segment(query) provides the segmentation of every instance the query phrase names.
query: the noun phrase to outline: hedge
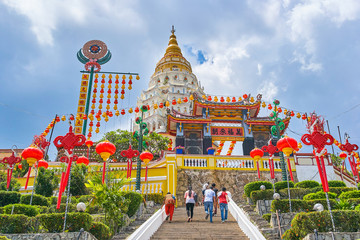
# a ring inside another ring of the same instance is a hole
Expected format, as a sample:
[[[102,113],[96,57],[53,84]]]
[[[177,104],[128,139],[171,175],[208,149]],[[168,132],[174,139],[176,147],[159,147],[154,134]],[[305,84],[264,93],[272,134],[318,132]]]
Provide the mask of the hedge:
[[[32,201],[32,205],[49,206],[49,203],[47,198],[41,195],[35,194],[34,193]],[[25,204],[30,204],[31,194],[27,194],[29,195],[22,195],[20,199],[20,203]]]
[[[19,192],[11,191],[0,191],[0,207],[7,206],[5,205],[11,204],[15,204],[20,202],[21,194]]]
[[[147,199],[147,201],[153,201],[157,204],[163,204],[164,198],[164,196],[160,193],[151,193],[153,194],[148,194]],[[146,194],[143,194],[143,199],[147,198],[146,197]]]
[[[291,200],[292,210],[294,212],[298,212],[302,211],[306,212],[313,211],[313,208],[316,203],[321,203],[324,207],[325,210],[327,210],[327,203],[326,199],[304,200],[297,199],[293,199]],[[271,211],[276,213],[276,210],[280,210],[282,213],[287,212],[289,212],[289,200],[287,199],[282,199],[278,200],[272,201],[271,207]],[[333,199],[329,199],[331,208],[333,209],[337,202]]]
[[[85,212],[91,214],[96,214],[103,213],[104,211],[100,206],[96,204],[97,205],[93,204],[86,204],[86,208]]]
[[[83,195],[78,198],[78,202],[84,202],[85,203],[90,202],[90,201],[93,197],[90,195]]]
[[[1,214],[0,217],[0,233],[8,234],[21,233],[37,232],[37,229],[35,229],[36,224],[34,224],[34,218],[28,217],[26,215],[20,214],[13,215]]]
[[[275,183],[275,188],[276,192],[278,192],[282,189],[287,189],[288,187],[287,181],[280,181]],[[294,183],[291,181],[289,181],[289,188],[294,188]]]
[[[106,225],[100,222],[94,222],[91,227],[90,226],[89,232],[93,235],[98,239],[106,240],[111,239],[112,235],[109,227]]]
[[[346,199],[346,201],[353,205],[355,207],[359,205],[360,205],[360,198],[348,198],[350,199]]]
[[[0,207],[0,214],[3,214],[4,212],[4,207]]]
[[[313,193],[317,191],[313,190],[316,188],[311,189],[305,188],[290,188],[290,193],[291,199],[303,199],[304,196],[310,193]],[[288,198],[288,189],[281,189],[279,192],[281,198]]]
[[[13,214],[23,214],[30,217],[33,217],[39,214],[39,207],[37,206],[32,206],[24,204],[11,204],[13,205],[8,205],[4,207],[4,213],[7,214],[11,214],[13,209]],[[13,208],[14,206],[14,210]]]
[[[339,196],[339,198],[343,200],[344,199],[356,198],[360,198],[360,190],[353,190],[355,191],[350,191],[341,193]]]
[[[283,239],[294,240],[299,240],[304,238],[307,234],[312,233],[316,228],[320,232],[328,232],[333,231],[330,216],[328,211],[323,211],[321,212],[316,212],[304,213],[304,212],[297,214],[294,218],[291,223],[291,228],[283,234]],[[336,232],[357,232],[360,230],[359,226],[360,216],[360,211],[343,210],[345,211],[333,211],[333,216],[336,229]]]
[[[268,213],[261,216],[266,220],[266,221],[270,223],[271,217],[271,213]]]
[[[304,200],[322,199],[326,199],[326,194],[324,192],[320,191],[315,193],[310,193],[304,196],[303,199]],[[336,193],[328,192],[328,196],[330,199],[334,199],[338,196],[337,195]]]
[[[92,216],[86,213],[75,212],[71,212],[67,214],[67,219],[66,230],[71,232],[78,231],[83,227],[86,232],[90,229],[92,222]],[[50,214],[43,214],[36,216],[39,221],[41,226],[48,232],[62,232],[63,228],[64,220],[64,213],[54,213]]]
[[[66,207],[66,203],[61,203],[59,209],[56,209],[56,205],[54,205],[50,206],[49,211],[49,213],[61,213],[65,212]],[[76,209],[76,204],[74,204],[70,203],[69,205],[68,203],[68,212],[74,212]]]
[[[256,182],[251,182],[245,185],[244,188],[244,194],[248,197],[250,197],[251,192],[255,191],[260,190],[260,186],[263,185],[267,188],[265,189],[272,189],[273,187],[272,183],[271,183],[267,181],[254,181]]]
[[[54,196],[50,197],[48,197],[48,201],[50,205],[57,205],[58,197]],[[71,203],[77,203],[79,202],[77,198],[73,196],[71,198]],[[67,197],[68,196],[62,196],[61,201],[61,203],[66,203]]]
[[[331,187],[347,187],[345,183],[343,181],[335,180],[332,180],[328,181],[328,186]]]
[[[129,199],[131,204],[129,204],[128,211],[125,213],[130,217],[132,217],[137,211],[140,205],[143,201],[143,198],[141,194],[136,192],[128,191],[122,191],[121,194],[125,199]]]
[[[274,192],[273,189],[265,189],[267,190],[262,190],[252,191],[250,195],[250,197],[254,203],[259,200],[273,200],[273,196]]]
[[[300,182],[299,182],[295,184],[295,188],[312,188],[319,187],[320,185],[317,181],[311,180],[305,180]]]
[[[359,211],[360,211],[360,205],[356,206],[354,210]]]

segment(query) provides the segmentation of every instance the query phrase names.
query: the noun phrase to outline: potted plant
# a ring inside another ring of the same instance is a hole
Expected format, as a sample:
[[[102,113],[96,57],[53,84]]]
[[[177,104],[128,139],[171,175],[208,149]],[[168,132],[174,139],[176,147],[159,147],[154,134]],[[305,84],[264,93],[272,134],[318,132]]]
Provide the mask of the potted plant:
[[[178,146],[174,149],[176,150],[176,154],[183,154],[184,152],[184,147],[182,146]]]
[[[214,155],[215,151],[215,148],[214,147],[210,147],[208,148],[207,149],[208,155]]]

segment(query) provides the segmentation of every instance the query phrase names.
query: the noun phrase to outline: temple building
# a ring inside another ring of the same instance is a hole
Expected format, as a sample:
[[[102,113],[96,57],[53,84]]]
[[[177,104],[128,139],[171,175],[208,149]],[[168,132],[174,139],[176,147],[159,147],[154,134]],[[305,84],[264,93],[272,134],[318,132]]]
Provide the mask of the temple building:
[[[166,135],[172,139],[173,147],[183,146],[186,154],[206,154],[208,148],[213,146],[214,141],[223,141],[243,142],[243,154],[247,156],[254,147],[261,147],[267,143],[271,137],[270,128],[274,125],[274,121],[267,117],[259,117],[258,114],[265,103],[261,101],[261,93],[254,98],[249,94],[244,94],[243,97],[215,97],[207,96],[196,77],[192,72],[191,65],[183,56],[177,42],[174,27],[171,32],[169,43],[163,58],[156,65],[155,71],[150,80],[148,89],[142,92],[137,102],[137,106],[145,105],[154,106],[144,116],[144,120],[148,125],[149,130]],[[286,127],[283,131],[287,128],[290,118],[288,115],[283,121]],[[180,104],[172,104],[174,101]],[[158,104],[162,106],[158,108]]]

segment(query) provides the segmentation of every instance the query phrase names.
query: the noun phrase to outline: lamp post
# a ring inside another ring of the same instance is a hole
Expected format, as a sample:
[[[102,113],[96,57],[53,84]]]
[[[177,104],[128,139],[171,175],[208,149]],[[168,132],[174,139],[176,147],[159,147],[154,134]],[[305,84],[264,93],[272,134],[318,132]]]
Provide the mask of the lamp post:
[[[137,117],[135,121],[139,126],[139,131],[135,131],[133,134],[134,136],[138,141],[138,151],[142,153],[143,147],[146,148],[146,143],[147,142],[143,141],[143,136],[148,134],[149,132],[147,125],[145,122],[143,122],[144,113],[148,111],[148,107],[145,105],[143,105],[140,109],[141,113],[141,117]],[[136,190],[140,190],[141,170],[141,161],[139,158],[137,161],[136,184]]]
[[[281,136],[281,131],[285,129],[285,125],[282,119],[278,118],[278,113],[277,109],[280,102],[279,100],[274,100],[274,110],[270,115],[270,119],[271,119],[275,121],[275,125],[271,127],[271,134],[279,140]],[[282,180],[285,181],[286,181],[287,177],[287,172],[285,164],[284,157],[282,152],[279,153],[280,159],[280,164],[282,172]]]
[[[100,155],[103,160],[103,167],[102,182],[104,185],[105,179],[106,167],[106,163],[111,155],[112,155],[116,152],[116,148],[114,144],[113,144],[107,140],[101,142],[96,145],[96,152]]]
[[[276,214],[278,225],[280,238],[282,239],[281,227],[280,218],[279,214],[280,214],[278,209],[276,209]],[[273,199],[276,201],[278,201],[280,198],[280,194],[278,193],[274,193],[273,195]]]

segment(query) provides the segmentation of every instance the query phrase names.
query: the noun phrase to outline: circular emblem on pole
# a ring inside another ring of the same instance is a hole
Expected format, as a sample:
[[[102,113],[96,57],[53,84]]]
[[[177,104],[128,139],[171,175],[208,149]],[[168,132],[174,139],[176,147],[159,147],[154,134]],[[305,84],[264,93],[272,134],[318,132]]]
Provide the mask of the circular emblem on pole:
[[[92,59],[99,59],[105,56],[107,52],[107,47],[105,43],[99,40],[91,40],[84,44],[84,45],[82,49],[83,53],[87,58]]]

